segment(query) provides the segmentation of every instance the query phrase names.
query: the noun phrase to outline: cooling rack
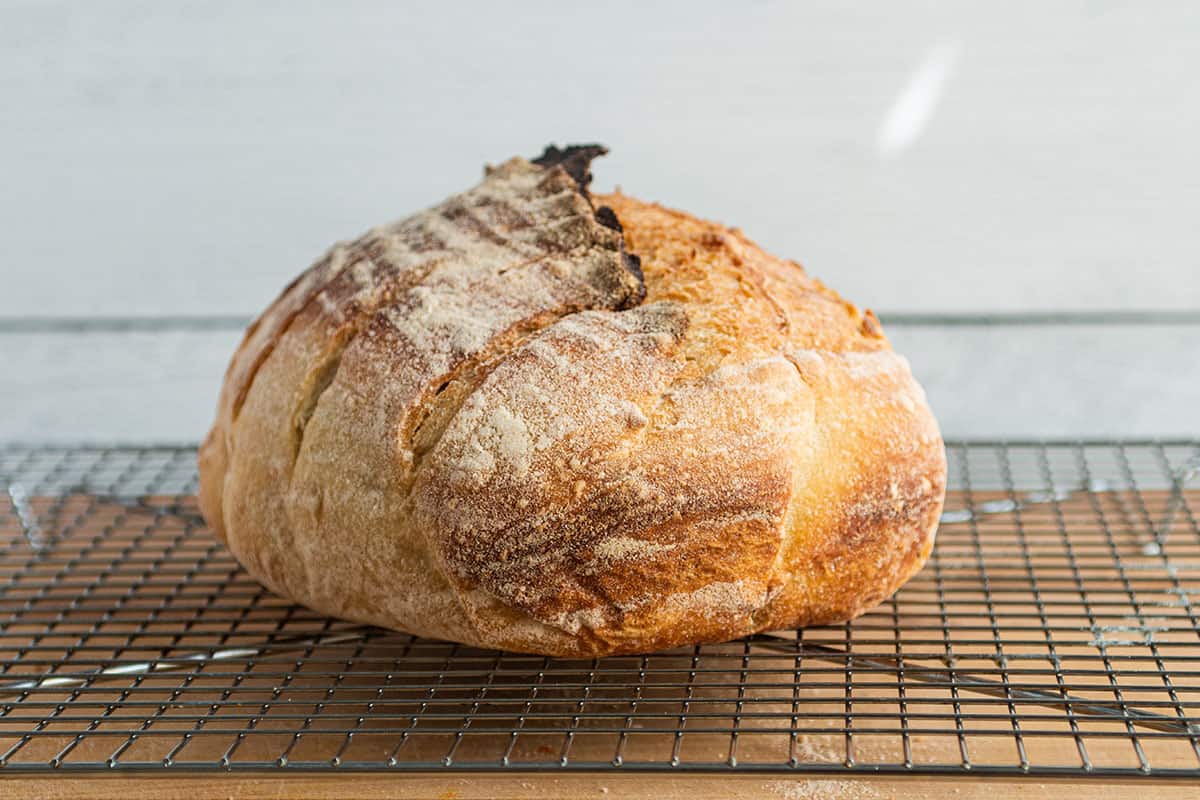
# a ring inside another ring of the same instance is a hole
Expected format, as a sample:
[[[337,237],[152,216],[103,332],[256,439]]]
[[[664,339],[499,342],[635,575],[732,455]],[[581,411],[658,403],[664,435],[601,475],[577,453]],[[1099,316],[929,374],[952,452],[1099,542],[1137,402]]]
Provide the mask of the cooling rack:
[[[853,623],[631,657],[554,659],[482,650],[329,620],[270,595],[243,573],[197,515],[192,447],[0,447],[0,773],[82,771],[622,770],[1200,777],[1200,531],[1196,515],[1200,441],[1096,443],[950,442],[950,489],[936,547],[927,567],[892,599]]]

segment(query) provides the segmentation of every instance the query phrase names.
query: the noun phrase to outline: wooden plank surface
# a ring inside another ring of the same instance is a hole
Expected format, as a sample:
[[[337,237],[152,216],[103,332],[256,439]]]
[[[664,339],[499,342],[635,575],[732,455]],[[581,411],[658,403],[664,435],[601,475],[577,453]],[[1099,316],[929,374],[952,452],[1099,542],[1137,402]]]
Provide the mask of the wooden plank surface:
[[[57,800],[111,800],[116,797],[197,800],[239,798],[250,800],[332,800],[339,797],[360,800],[575,800],[707,800],[900,800],[906,798],[948,798],[954,800],[1021,800],[1084,795],[1089,800],[1195,800],[1196,786],[1176,781],[1108,780],[1074,781],[1019,779],[829,777],[614,774],[549,775],[542,773],[500,774],[486,774],[467,777],[425,774],[366,774],[345,776],[213,775],[180,775],[139,777],[97,775],[0,779],[0,796]]]

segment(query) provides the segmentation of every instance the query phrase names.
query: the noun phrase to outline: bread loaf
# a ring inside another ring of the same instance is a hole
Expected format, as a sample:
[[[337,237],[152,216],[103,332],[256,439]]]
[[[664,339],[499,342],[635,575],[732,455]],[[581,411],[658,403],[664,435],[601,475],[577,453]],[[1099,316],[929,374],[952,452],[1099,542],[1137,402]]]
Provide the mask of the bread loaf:
[[[904,359],[892,351],[874,315],[843,300],[793,262],[770,256],[736,230],[620,194],[589,195],[590,163],[604,148],[581,145],[488,168],[482,183],[427,210],[335,246],[290,285],[249,328],[227,371],[215,422],[199,456],[202,513],[247,571],[273,591],[328,615],[478,646],[562,656],[632,653],[853,618],[890,596],[929,557],[944,492],[946,459],[936,423]]]

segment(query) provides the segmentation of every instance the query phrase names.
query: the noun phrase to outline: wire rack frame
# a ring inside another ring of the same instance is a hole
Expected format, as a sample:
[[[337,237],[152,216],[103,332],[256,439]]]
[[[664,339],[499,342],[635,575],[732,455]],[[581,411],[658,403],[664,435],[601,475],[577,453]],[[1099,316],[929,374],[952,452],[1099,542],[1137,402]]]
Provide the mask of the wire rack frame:
[[[194,448],[182,447],[0,447],[0,689],[0,773],[64,770],[573,770],[786,771],[1200,777],[1200,493],[1188,485],[1200,470],[1200,442],[1095,442],[1079,443],[949,443],[950,487],[937,545],[926,568],[889,601],[854,622],[632,657],[557,659],[482,650],[329,620],[272,596],[246,575],[200,520],[195,503]]]

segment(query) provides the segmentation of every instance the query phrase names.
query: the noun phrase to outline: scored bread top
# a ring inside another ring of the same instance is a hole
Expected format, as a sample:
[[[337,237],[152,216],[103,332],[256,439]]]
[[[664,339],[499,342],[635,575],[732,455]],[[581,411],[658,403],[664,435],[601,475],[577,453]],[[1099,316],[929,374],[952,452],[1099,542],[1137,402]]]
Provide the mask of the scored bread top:
[[[247,569],[274,590],[326,613],[458,641],[552,654],[630,652],[854,616],[893,592],[927,557],[944,485],[944,457],[935,423],[903,359],[892,353],[874,316],[847,303],[791,262],[771,257],[736,231],[619,194],[590,198],[588,164],[600,148],[551,149],[535,162],[517,158],[490,170],[482,184],[435,207],[335,248],[290,287],[250,330],[228,372],[216,423],[201,452],[201,507]]]

